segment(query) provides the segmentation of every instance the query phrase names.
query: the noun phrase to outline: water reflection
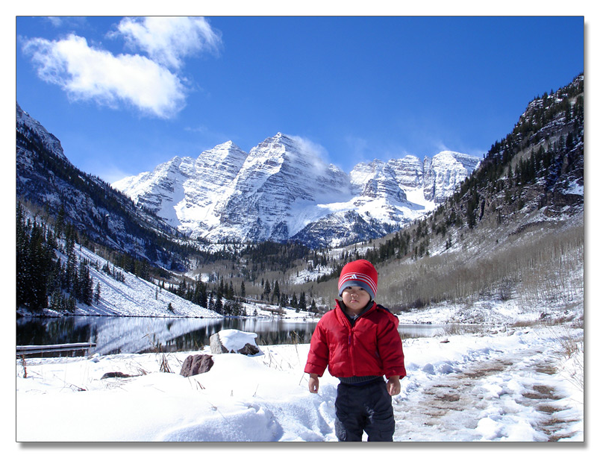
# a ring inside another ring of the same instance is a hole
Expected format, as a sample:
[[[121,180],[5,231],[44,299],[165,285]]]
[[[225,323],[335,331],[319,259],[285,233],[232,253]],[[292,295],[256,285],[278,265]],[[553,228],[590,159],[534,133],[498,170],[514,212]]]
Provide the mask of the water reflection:
[[[160,350],[165,351],[187,351],[200,350],[209,343],[210,336],[224,329],[236,329],[257,334],[256,341],[258,345],[267,345],[309,343],[317,321],[301,321],[241,318],[208,319],[204,318],[172,318],[120,317],[68,317],[66,318],[22,318],[17,321],[17,345],[44,345],[81,342],[92,342],[96,344],[95,352],[103,355],[119,353],[140,353]]]
[[[138,353],[158,351],[191,351],[200,350],[209,344],[210,336],[224,329],[236,329],[257,334],[257,345],[302,344],[309,343],[317,321],[300,321],[281,319],[237,318],[209,319],[205,318],[159,318],[137,317],[67,317],[63,318],[22,318],[17,321],[17,345],[44,345],[87,342],[96,343],[95,351],[101,355],[123,353]],[[457,325],[400,325],[399,331],[403,339],[422,337],[430,337],[467,332],[478,332],[476,328]]]

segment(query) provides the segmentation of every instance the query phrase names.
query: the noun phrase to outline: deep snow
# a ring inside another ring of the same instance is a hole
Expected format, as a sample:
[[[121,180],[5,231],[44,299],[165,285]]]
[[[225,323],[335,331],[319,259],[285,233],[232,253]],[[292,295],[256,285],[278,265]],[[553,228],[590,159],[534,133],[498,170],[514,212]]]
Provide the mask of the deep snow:
[[[309,394],[303,369],[309,345],[262,346],[259,355],[213,354],[215,364],[209,372],[188,378],[178,375],[185,357],[196,352],[165,354],[171,373],[159,372],[163,354],[128,354],[71,358],[26,359],[25,367],[17,360],[16,435],[18,442],[60,442],[233,441],[283,442],[296,441],[336,441],[333,429],[336,380],[327,373],[322,377],[319,395]],[[402,393],[393,399],[397,426],[395,441],[428,442],[472,442],[491,441],[530,442],[556,440],[583,442],[583,330],[565,326],[498,329],[485,333],[405,339],[404,344],[408,376],[402,380]],[[237,338],[238,346],[253,335],[229,333],[220,336],[225,340]],[[117,371],[136,377],[101,379],[105,373]],[[566,353],[572,342],[577,342],[580,352]],[[206,346],[202,353],[211,353]]]
[[[256,357],[234,354],[214,355],[215,366],[207,373],[185,379],[178,374],[185,357],[197,351],[165,354],[171,373],[160,372],[163,354],[124,354],[74,358],[28,359],[16,363],[16,440],[25,448],[40,442],[148,442],[152,441],[205,442],[235,444],[242,442],[336,442],[333,427],[336,380],[325,373],[318,396],[309,393],[303,368],[309,348],[305,345],[264,346]],[[571,326],[510,327],[517,321],[538,322],[539,308],[524,309],[515,301],[487,301],[464,307],[450,305],[401,314],[401,324],[422,323],[485,323],[489,328],[485,334],[442,335],[404,340],[408,376],[402,380],[402,393],[393,399],[397,423],[395,441],[426,443],[455,442],[540,442],[557,440],[584,443],[583,329]],[[101,302],[93,307],[80,306],[76,313],[157,316],[201,316],[219,319],[214,313],[190,303],[124,271],[125,282],[119,282],[102,272],[103,259],[83,248],[78,253],[100,268],[90,270],[95,284],[101,284]],[[583,322],[581,305],[559,313],[571,323]],[[103,374],[116,370],[136,377],[102,379]],[[247,303],[248,312],[270,317],[272,312]],[[305,318],[288,311],[295,318]]]

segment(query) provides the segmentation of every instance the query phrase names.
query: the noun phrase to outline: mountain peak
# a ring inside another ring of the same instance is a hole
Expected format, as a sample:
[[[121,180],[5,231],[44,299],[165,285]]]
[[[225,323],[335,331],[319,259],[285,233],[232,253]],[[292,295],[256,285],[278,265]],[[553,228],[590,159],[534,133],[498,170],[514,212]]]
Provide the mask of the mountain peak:
[[[196,167],[211,166],[218,162],[223,163],[244,161],[248,154],[231,141],[227,141],[218,145],[211,149],[203,151],[198,157],[196,161]]]
[[[240,150],[242,149],[232,141],[230,140],[229,140],[225,142],[217,145],[211,150]]]
[[[273,154],[277,153],[282,154],[291,149],[296,149],[298,146],[296,141],[292,137],[279,132],[272,137],[268,137],[256,146],[251,149],[250,154],[256,153],[265,154]]]

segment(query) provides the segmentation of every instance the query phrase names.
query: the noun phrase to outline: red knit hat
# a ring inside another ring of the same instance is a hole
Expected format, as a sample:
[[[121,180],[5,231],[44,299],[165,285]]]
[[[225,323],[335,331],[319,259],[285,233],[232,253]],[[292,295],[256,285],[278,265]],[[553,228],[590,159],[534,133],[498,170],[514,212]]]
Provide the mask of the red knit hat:
[[[366,290],[370,295],[372,300],[374,300],[377,290],[378,274],[374,266],[369,262],[365,260],[356,260],[345,265],[341,272],[338,284],[339,295],[341,295],[344,289],[350,286],[358,286]]]

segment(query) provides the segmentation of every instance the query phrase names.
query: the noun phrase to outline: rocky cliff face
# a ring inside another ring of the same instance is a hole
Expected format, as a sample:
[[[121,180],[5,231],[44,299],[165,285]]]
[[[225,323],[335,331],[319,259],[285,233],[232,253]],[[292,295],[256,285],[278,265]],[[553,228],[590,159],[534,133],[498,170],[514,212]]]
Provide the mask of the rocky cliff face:
[[[214,206],[219,203],[221,198],[229,189],[245,161],[247,154],[230,141],[202,153],[196,160],[189,157],[176,157],[165,163],[158,166],[151,172],[146,172],[134,177],[129,177],[112,184],[115,188],[123,191],[139,205],[155,214],[172,226],[187,234],[200,235],[208,228],[218,224],[213,215]]]
[[[455,152],[444,152],[422,162],[414,156],[383,162],[359,163],[348,175],[333,165],[327,164],[301,139],[278,133],[245,153],[230,141],[202,153],[197,159],[177,157],[149,172],[113,183],[114,187],[129,195],[137,204],[151,211],[187,235],[213,241],[277,241],[296,240],[311,246],[334,246],[383,235],[404,225],[441,202],[477,165],[480,159]]]
[[[424,196],[426,200],[439,204],[452,195],[457,186],[474,171],[480,162],[480,159],[469,155],[448,151],[443,151],[435,156],[430,160],[426,159],[424,162]]]

